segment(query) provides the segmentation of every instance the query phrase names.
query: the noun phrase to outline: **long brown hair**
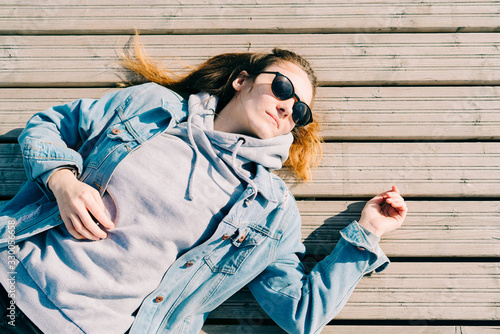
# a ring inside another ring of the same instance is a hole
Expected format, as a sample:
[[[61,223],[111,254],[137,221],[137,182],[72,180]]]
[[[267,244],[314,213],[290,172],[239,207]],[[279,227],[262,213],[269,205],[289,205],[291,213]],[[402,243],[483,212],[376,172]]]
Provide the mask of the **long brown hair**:
[[[184,76],[178,75],[166,69],[160,64],[150,59],[136,38],[133,56],[129,51],[122,55],[122,62],[125,67],[134,72],[147,81],[152,81],[171,89],[185,97],[200,92],[205,92],[219,97],[216,113],[222,110],[233,97],[236,92],[231,84],[242,71],[248,71],[251,80],[259,73],[275,63],[289,62],[297,65],[306,72],[311,82],[313,90],[313,100],[316,93],[317,79],[310,65],[305,59],[291,51],[276,48],[270,53],[225,53],[210,58]],[[307,180],[311,179],[311,168],[318,163],[321,157],[321,141],[319,124],[316,117],[315,121],[304,127],[295,127],[292,131],[294,139],[290,149],[289,156],[284,165],[292,171],[298,179]]]

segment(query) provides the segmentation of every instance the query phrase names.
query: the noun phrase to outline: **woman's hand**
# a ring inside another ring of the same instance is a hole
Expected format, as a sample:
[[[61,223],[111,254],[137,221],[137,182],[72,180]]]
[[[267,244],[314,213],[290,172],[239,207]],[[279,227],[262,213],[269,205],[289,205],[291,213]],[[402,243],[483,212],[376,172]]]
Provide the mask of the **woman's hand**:
[[[105,207],[98,191],[90,186],[80,181],[76,178],[71,170],[67,169],[61,169],[56,172],[49,178],[48,185],[56,199],[62,219],[69,233],[74,237],[78,239],[99,240],[108,236],[99,226],[98,223],[107,229],[111,229],[115,226],[105,213]],[[91,217],[95,217],[96,221]]]
[[[361,217],[358,223],[379,237],[386,233],[394,230],[400,227],[406,217],[407,211],[407,206],[400,194],[399,190],[396,186],[392,186],[392,189],[376,196],[367,202],[361,214]]]

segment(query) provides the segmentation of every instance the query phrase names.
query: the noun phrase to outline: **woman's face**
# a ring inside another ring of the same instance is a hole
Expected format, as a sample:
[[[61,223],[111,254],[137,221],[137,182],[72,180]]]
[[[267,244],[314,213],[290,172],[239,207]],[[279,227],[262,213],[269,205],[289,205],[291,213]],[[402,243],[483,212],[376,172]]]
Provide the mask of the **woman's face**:
[[[292,108],[296,100],[292,98],[285,100],[280,100],[274,96],[271,87],[275,74],[262,73],[256,76],[253,81],[249,79],[248,74],[244,70],[233,83],[236,94],[216,118],[214,129],[221,131],[239,133],[256,137],[266,139],[289,133],[295,125],[292,119]],[[265,71],[279,72],[289,78],[293,84],[295,91],[300,100],[310,105],[313,97],[312,85],[306,72],[292,62],[272,64]]]

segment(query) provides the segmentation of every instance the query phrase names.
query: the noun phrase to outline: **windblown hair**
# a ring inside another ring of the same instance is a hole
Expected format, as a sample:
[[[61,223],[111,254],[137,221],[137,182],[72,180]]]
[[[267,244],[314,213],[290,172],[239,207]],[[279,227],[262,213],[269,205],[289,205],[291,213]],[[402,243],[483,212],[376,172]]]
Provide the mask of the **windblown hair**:
[[[165,69],[162,65],[148,57],[136,38],[134,50],[134,55],[129,52],[122,55],[123,66],[139,75],[142,80],[155,82],[168,88],[187,98],[189,95],[201,92],[206,92],[219,98],[216,113],[223,109],[236,93],[233,87],[232,83],[242,71],[247,71],[252,81],[258,74],[273,64],[290,62],[297,65],[306,72],[312,84],[313,92],[313,100],[316,93],[317,79],[310,65],[305,59],[291,51],[275,48],[270,54],[258,53],[225,53],[210,58],[183,77]],[[321,142],[319,124],[316,116],[314,121],[305,127],[295,127],[292,131],[294,139],[290,149],[289,156],[284,165],[294,173],[297,179],[306,181],[311,178],[311,168],[318,163],[321,157]]]

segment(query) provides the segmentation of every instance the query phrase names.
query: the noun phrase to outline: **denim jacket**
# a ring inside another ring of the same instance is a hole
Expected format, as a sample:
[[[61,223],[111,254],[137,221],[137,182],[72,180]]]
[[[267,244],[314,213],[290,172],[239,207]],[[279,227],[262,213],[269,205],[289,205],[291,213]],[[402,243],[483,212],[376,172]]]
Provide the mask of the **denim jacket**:
[[[255,179],[260,194],[252,202],[244,201],[252,195],[252,189],[247,188],[209,239],[179,257],[167,271],[158,287],[147,296],[138,310],[129,333],[198,333],[210,311],[247,284],[259,304],[277,324],[290,333],[318,333],[342,309],[358,281],[366,274],[384,269],[389,262],[378,245],[378,237],[364,229],[355,221],[341,231],[342,237],[333,251],[307,274],[301,261],[306,251],[301,239],[301,221],[295,200],[282,180],[259,165]],[[129,153],[151,138],[187,119],[187,102],[177,94],[157,84],[149,83],[112,92],[97,100],[83,99],[64,105],[51,108],[32,117],[19,139],[28,178],[14,199],[0,204],[0,246],[5,247],[62,223],[54,197],[45,184],[53,172],[64,167],[74,168],[80,180],[96,188],[102,195],[117,164]],[[11,232],[15,226],[15,241]]]

